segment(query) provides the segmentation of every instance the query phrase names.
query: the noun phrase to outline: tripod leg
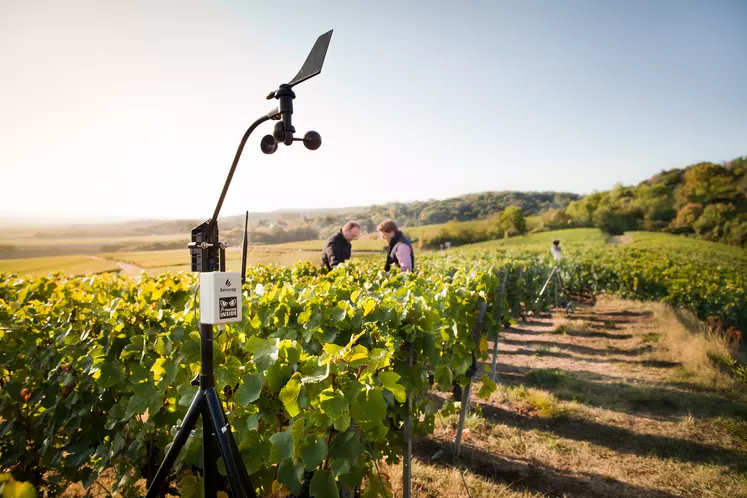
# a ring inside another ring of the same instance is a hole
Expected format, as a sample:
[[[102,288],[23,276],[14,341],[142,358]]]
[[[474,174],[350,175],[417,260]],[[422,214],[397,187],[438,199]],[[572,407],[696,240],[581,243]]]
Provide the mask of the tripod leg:
[[[554,291],[554,302],[555,308],[558,308],[559,304],[559,299],[558,301],[559,293],[559,289],[558,285],[559,279],[559,272],[555,272],[555,280],[556,280],[553,291]]]
[[[547,288],[556,272],[557,267],[552,269],[552,271],[539,293],[537,298],[536,299],[535,303],[538,303],[541,297]]]
[[[256,498],[253,486],[245,479],[246,471],[241,472],[238,466],[243,466],[243,462],[238,454],[233,451],[236,446],[230,427],[223,414],[223,411],[216,391],[214,387],[210,387],[205,390],[206,405],[210,412],[210,416],[214,425],[219,448],[225,464],[234,498]]]
[[[241,457],[240,451],[237,444],[235,439],[232,433],[229,439],[234,457],[240,474],[240,477],[245,484],[245,489],[253,489],[253,487],[248,473]],[[223,408],[221,404],[222,413],[225,419],[225,412]]]
[[[557,274],[557,280],[563,302],[563,306],[566,311],[569,311],[572,307],[567,291],[564,285],[559,271]]]
[[[202,392],[198,391],[193,399],[191,404],[181,426],[178,430],[173,443],[157,472],[147,491],[146,498],[156,498],[160,492],[168,477],[176,458],[186,442],[204,406],[204,397]]]
[[[202,407],[203,427],[203,434],[204,486],[205,498],[217,498],[217,483],[218,475],[217,466],[218,450],[215,439],[216,431],[206,402],[204,402]]]

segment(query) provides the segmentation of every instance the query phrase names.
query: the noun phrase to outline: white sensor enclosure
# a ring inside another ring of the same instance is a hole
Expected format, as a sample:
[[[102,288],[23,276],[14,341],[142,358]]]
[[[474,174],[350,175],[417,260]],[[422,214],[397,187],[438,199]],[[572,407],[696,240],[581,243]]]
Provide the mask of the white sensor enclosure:
[[[200,272],[200,322],[207,324],[220,324],[238,322],[242,322],[242,304],[241,277],[239,272]]]

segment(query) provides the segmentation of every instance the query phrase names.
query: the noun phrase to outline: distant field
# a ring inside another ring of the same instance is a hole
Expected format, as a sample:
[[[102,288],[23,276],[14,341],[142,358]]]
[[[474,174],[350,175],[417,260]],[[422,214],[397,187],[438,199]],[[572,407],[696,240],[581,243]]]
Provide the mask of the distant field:
[[[590,247],[612,243],[624,245],[631,248],[660,250],[665,249],[673,249],[681,254],[696,257],[714,257],[727,260],[737,260],[747,263],[747,251],[738,247],[684,236],[663,233],[638,231],[628,232],[622,237],[611,237],[594,228],[578,228],[535,233],[523,236],[489,241],[469,245],[459,246],[456,250],[488,249],[493,248],[508,250],[549,251],[553,239],[559,239],[561,248],[567,253],[586,247]]]
[[[191,260],[188,250],[184,249],[165,251],[148,251],[124,253],[103,253],[98,256],[114,261],[120,261],[135,265],[152,273],[157,273],[163,271],[190,271]],[[276,251],[252,250],[247,253],[247,265],[266,264],[274,264],[287,265],[299,261],[315,261],[319,259],[319,252],[305,251]],[[241,252],[237,250],[227,250],[227,271],[239,271],[241,262]]]
[[[632,238],[631,246],[645,248],[657,248],[659,249],[671,247],[675,248],[679,251],[684,252],[714,253],[729,258],[734,258],[747,262],[747,250],[734,246],[715,242],[711,242],[696,238],[655,232],[627,232],[626,235]]]
[[[352,242],[353,251],[382,252],[383,247],[387,245],[385,241],[378,239],[378,233],[365,234],[361,239]],[[263,246],[268,248],[287,249],[316,250],[321,251],[326,239],[322,240],[316,240],[295,242]],[[427,232],[434,231],[442,228],[446,224],[433,224],[427,225],[401,228],[402,232],[411,240],[415,242]]]
[[[443,223],[441,224],[435,224],[412,227],[408,227],[402,228],[402,231],[413,241],[420,239],[425,234],[429,232],[434,232],[446,227],[449,223]],[[525,218],[526,221],[527,231],[531,231],[541,226],[541,216],[529,216]],[[484,222],[486,220],[471,220],[473,221],[461,222],[456,223],[472,224]]]
[[[519,237],[495,240],[457,247],[449,251],[469,251],[475,249],[525,250],[543,252],[549,250],[553,239],[561,239],[561,247],[567,255],[585,247],[604,245],[613,242],[636,248],[647,249],[672,247],[683,253],[695,255],[712,255],[747,262],[747,251],[737,247],[669,234],[645,232],[631,232],[620,238],[610,238],[597,229],[585,228],[542,232]],[[103,252],[96,255],[80,255],[0,260],[0,273],[13,273],[21,275],[44,275],[54,271],[62,271],[70,275],[99,273],[109,271],[118,271],[136,276],[143,270],[150,274],[166,272],[191,271],[189,251],[185,248],[171,250],[119,252]],[[324,241],[306,241],[286,244],[251,247],[248,253],[248,265],[267,264],[289,265],[299,261],[319,262]],[[370,259],[385,258],[382,253],[383,241],[363,239],[353,242],[353,258]],[[240,266],[241,252],[235,248],[227,250],[227,270],[238,271]],[[406,229],[406,233],[417,233],[415,229]],[[418,249],[419,255],[424,252]]]
[[[320,253],[309,251],[300,251],[296,252],[276,253],[268,252],[264,253],[258,252],[252,253],[248,253],[247,266],[250,267],[254,265],[267,264],[290,265],[300,261],[308,261],[315,264],[320,263]],[[173,265],[154,267],[149,267],[144,271],[151,275],[168,272],[191,272],[190,264]],[[228,258],[226,267],[227,271],[240,271],[240,266],[241,262],[240,257],[232,257]],[[352,259],[376,259],[380,255],[372,253],[359,253],[352,256]],[[382,266],[384,262],[383,256],[381,256]]]
[[[143,268],[148,268],[174,266],[190,265],[190,256],[187,248],[181,249],[158,251],[115,252],[109,253],[101,253],[97,256],[114,261],[120,261],[134,265]]]
[[[185,245],[189,239],[189,235],[180,234],[164,235],[131,236],[117,237],[65,238],[38,237],[33,236],[22,238],[0,238],[0,244],[7,244],[21,246],[72,245],[118,244],[144,243],[167,242],[183,242]]]
[[[314,240],[310,241],[305,241],[265,246],[268,250],[276,249],[317,251],[320,254],[326,240]],[[380,240],[361,239],[352,242],[352,250],[354,254],[357,251],[378,252],[382,252],[382,248],[387,245],[384,241]]]
[[[12,273],[20,275],[45,275],[54,271],[62,271],[68,275],[91,274],[111,271],[115,271],[131,275],[138,275],[142,270],[151,275],[166,272],[192,271],[188,249],[181,249],[158,251],[111,252],[94,255],[81,255],[10,259],[0,260],[0,273]],[[290,265],[299,261],[309,261],[316,264],[320,262],[321,249],[309,250],[282,248],[275,246],[258,246],[250,248],[247,254],[247,266],[267,264]],[[239,271],[241,262],[241,250],[229,249],[227,253],[227,271]],[[382,258],[383,263],[383,255],[379,253],[358,251],[353,253],[353,259]]]
[[[43,276],[52,272],[63,271],[68,275],[80,275],[100,273],[114,271],[119,271],[119,267],[116,262],[103,259],[98,259],[88,256],[83,255],[79,256],[62,256],[5,260],[0,260],[0,273],[11,273],[21,275]]]
[[[170,249],[186,245],[189,237],[182,234],[111,237],[72,237],[58,238],[29,235],[25,237],[0,238],[0,259],[43,257],[70,255],[93,254],[102,252]]]
[[[15,237],[0,237],[0,260],[40,258],[59,256],[73,256],[118,253],[121,261],[129,261],[145,268],[188,264],[188,257],[184,251],[189,236],[186,232],[152,235],[139,235],[131,233],[133,228],[123,224],[121,236],[98,236],[92,227],[81,227],[79,237],[70,228],[63,232],[56,229],[39,229],[27,228],[14,231]],[[297,250],[308,251],[320,251],[325,240],[313,240],[272,245],[256,246],[253,250],[279,251]],[[353,252],[372,252],[379,253],[386,244],[383,240],[373,239],[378,233],[372,233],[353,243]],[[436,224],[403,228],[404,233],[415,242],[428,232],[440,230],[445,224]],[[539,217],[527,217],[527,225],[530,230],[539,224]],[[111,227],[104,226],[101,230],[112,230]],[[134,253],[147,253],[142,255],[134,255]]]
[[[575,247],[588,244],[595,245],[607,243],[608,237],[598,229],[594,228],[580,228],[576,229],[570,229],[542,232],[516,237],[488,241],[469,245],[461,246],[458,249],[494,248],[532,250],[549,250],[554,239],[559,239],[561,249],[564,247]]]

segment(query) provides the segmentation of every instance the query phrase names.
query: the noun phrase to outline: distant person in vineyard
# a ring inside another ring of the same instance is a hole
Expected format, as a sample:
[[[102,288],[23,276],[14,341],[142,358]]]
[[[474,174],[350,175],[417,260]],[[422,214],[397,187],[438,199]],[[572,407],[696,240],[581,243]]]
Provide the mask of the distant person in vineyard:
[[[322,251],[322,267],[330,270],[346,260],[350,259],[352,248],[351,241],[359,238],[361,231],[359,223],[352,221],[348,221],[343,228],[327,239]]]
[[[399,267],[402,272],[411,272],[414,268],[414,250],[410,241],[398,228],[395,222],[391,219],[387,219],[378,225],[378,230],[382,239],[389,243],[385,268],[388,273],[393,263]]]
[[[558,265],[562,258],[562,255],[561,250],[559,246],[560,242],[557,238],[556,240],[553,240],[553,246],[551,249],[551,254]]]

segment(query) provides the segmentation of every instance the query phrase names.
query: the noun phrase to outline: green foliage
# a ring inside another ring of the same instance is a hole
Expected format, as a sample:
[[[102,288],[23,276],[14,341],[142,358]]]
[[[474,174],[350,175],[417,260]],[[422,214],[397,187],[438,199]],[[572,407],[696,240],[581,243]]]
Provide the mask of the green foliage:
[[[713,361],[718,365],[730,372],[739,382],[745,386],[747,386],[747,365],[741,364],[728,352],[722,356],[712,356],[711,359]]]
[[[505,211],[497,213],[486,220],[463,222],[452,221],[443,225],[422,232],[419,236],[420,247],[436,249],[449,242],[451,246],[457,246],[524,234],[527,229],[527,223],[521,208],[517,206],[509,206]]]
[[[500,225],[507,235],[518,235],[524,233],[526,229],[526,222],[524,218],[522,208],[518,206],[508,206],[500,215]]]
[[[311,492],[330,493],[340,484],[354,487],[372,479],[372,454],[392,458],[402,454],[401,428],[407,413],[407,394],[412,392],[416,434],[428,434],[434,423],[423,394],[430,389],[425,372],[438,371],[440,383],[452,375],[462,375],[472,360],[475,303],[493,294],[499,283],[492,266],[514,268],[520,262],[476,259],[468,264],[425,259],[419,273],[384,275],[376,263],[351,264],[331,272],[322,272],[310,263],[290,267],[252,267],[244,290],[245,322],[231,327],[214,342],[216,382],[242,456],[254,482],[266,492],[279,486],[296,491],[306,472],[315,472]],[[182,274],[130,279],[112,275],[70,279],[59,274],[41,278],[2,277],[0,290],[0,466],[13,469],[14,475],[57,497],[72,482],[81,482],[88,489],[103,472],[114,472],[114,490],[124,497],[139,495],[135,483],[157,467],[195,392],[189,381],[199,369],[199,338],[191,305],[195,276]],[[185,495],[199,496],[200,486],[201,438],[191,438],[175,465],[185,471],[177,484]],[[407,366],[411,349],[416,367]]]
[[[564,262],[565,283],[573,293],[589,289],[598,294],[607,293],[630,299],[665,302],[690,310],[703,320],[715,319],[743,329],[747,322],[747,253],[741,249],[698,241],[694,244],[679,243],[676,237],[665,239],[660,237],[649,242],[591,247],[586,247],[582,252],[566,251],[569,257]]]
[[[278,244],[318,239],[320,234],[318,229],[311,226],[305,225],[287,229],[277,224],[268,229],[254,229],[249,231],[248,236],[248,240],[253,244]]]
[[[339,491],[333,475],[327,470],[318,470],[312,479],[310,489],[310,496],[316,498],[339,498]]]
[[[594,226],[612,234],[618,235],[631,230],[663,231],[675,233],[693,233],[703,239],[722,242],[742,247],[747,243],[747,193],[746,158],[742,157],[726,164],[700,163],[681,170],[665,171],[634,187],[626,187],[619,185],[610,191],[595,193],[570,203],[565,212],[575,226]],[[560,227],[556,224],[548,223],[545,227]]]
[[[501,227],[497,220],[492,219],[481,221],[466,221],[462,222],[452,221],[442,225],[423,231],[418,238],[421,248],[437,249],[441,248],[444,244],[449,243],[453,246],[457,246],[479,242],[503,237],[505,232]]]
[[[37,498],[37,494],[32,484],[28,482],[18,481],[13,479],[12,475],[3,473],[4,474],[0,474],[0,496],[7,498]]]
[[[500,306],[504,325],[527,311],[547,308],[552,291],[535,304],[535,299],[552,266],[545,258],[554,233],[544,233],[487,243],[487,250],[463,250],[421,257],[418,273],[384,275],[379,263],[356,262],[326,273],[308,263],[290,267],[258,266],[250,269],[244,289],[244,323],[232,325],[214,343],[217,386],[248,472],[263,493],[309,486],[312,494],[334,496],[342,484],[353,488],[368,482],[368,494],[388,484],[378,482],[371,455],[394,459],[403,454],[402,425],[408,414],[407,394],[412,397],[413,432],[422,435],[433,430],[434,415],[427,405],[430,372],[439,388],[448,390],[453,382],[463,383],[474,351],[480,361],[487,359],[486,348],[476,345],[472,336],[479,300],[490,303],[484,330],[495,330]],[[195,392],[189,381],[199,369],[199,340],[192,308],[193,275],[164,275],[133,280],[114,275],[70,279],[58,274],[42,278],[2,277],[0,287],[0,465],[54,497],[71,483],[79,481],[87,488],[104,472],[114,473],[114,490],[126,498],[140,494],[134,483],[158,465]],[[623,246],[608,245],[597,229],[565,231],[562,275],[571,292],[611,293],[628,298],[666,301],[692,310],[702,317],[716,317],[740,327],[747,323],[747,256],[738,248],[657,234],[633,234],[634,242]],[[191,438],[175,464],[183,471],[178,484],[184,495],[200,496],[201,437]],[[497,386],[483,375],[480,396],[488,397]],[[504,271],[508,271],[503,302],[497,298]],[[543,379],[558,377],[550,372]]]
[[[455,197],[443,200],[418,201],[410,203],[392,203],[353,210],[343,210],[308,220],[314,227],[318,227],[321,236],[326,237],[343,225],[348,219],[354,219],[360,222],[363,230],[370,233],[376,231],[377,224],[387,218],[395,219],[400,227],[418,227],[424,225],[440,225],[451,222],[467,222],[498,217],[503,211],[512,206],[520,208],[525,216],[538,214],[548,210],[565,208],[570,202],[580,199],[579,195],[570,193],[544,192],[519,192],[504,191],[500,192],[484,192]],[[435,235],[433,228],[428,230],[430,239],[424,247],[436,247],[445,241],[450,241],[455,245],[483,241],[497,236],[484,236],[485,230],[480,227],[471,227],[470,231],[478,231],[484,235],[466,240],[452,238],[437,242],[432,239]],[[414,242],[420,240],[421,234],[415,230],[410,237]],[[499,230],[499,224],[495,223],[495,230]],[[462,226],[457,231],[467,231]],[[497,237],[503,236],[502,232]]]

